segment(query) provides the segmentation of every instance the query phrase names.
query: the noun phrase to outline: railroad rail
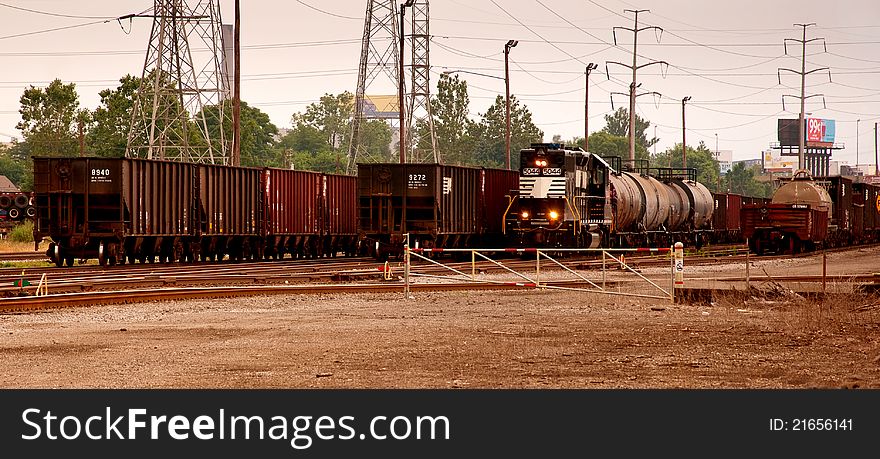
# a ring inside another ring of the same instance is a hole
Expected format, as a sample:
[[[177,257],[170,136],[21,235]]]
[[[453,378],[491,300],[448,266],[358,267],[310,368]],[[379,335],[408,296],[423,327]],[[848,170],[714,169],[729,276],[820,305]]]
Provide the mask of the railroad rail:
[[[14,252],[0,253],[0,262],[5,261],[13,261],[36,260],[47,260],[46,254],[44,252],[34,251],[27,251],[25,252]]]
[[[403,285],[396,283],[346,284],[290,285],[222,287],[175,287],[169,288],[70,293],[38,297],[4,298],[0,300],[0,314],[31,312],[58,308],[107,305],[194,299],[208,299],[274,295],[317,294],[340,293],[352,294],[357,293],[400,293]],[[464,282],[445,284],[412,284],[410,289],[417,292],[434,291],[515,290],[534,289],[536,284],[511,282],[501,283]],[[560,281],[543,284],[564,287],[577,287],[586,286],[584,282]]]

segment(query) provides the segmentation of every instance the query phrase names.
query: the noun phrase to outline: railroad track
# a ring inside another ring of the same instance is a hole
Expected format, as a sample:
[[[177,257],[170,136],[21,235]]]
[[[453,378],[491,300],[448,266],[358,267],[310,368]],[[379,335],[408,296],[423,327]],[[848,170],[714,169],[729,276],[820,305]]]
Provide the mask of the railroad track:
[[[403,293],[403,286],[399,281],[386,283],[356,284],[282,285],[269,286],[213,287],[188,287],[71,293],[38,297],[4,298],[0,300],[0,314],[32,312],[60,308],[149,302],[194,299],[209,299],[272,295],[317,294],[340,293],[352,294],[357,293]],[[508,282],[493,283],[485,282],[462,282],[451,284],[411,284],[410,292],[444,291],[507,290],[535,289],[535,284]],[[560,281],[543,284],[551,286],[569,288],[590,288],[589,284],[578,281]]]
[[[154,299],[193,298],[250,295],[268,293],[320,293],[362,288],[366,291],[402,291],[400,282],[387,282],[367,287],[338,282],[371,282],[385,277],[385,266],[391,267],[392,278],[399,279],[403,272],[402,262],[395,262],[385,265],[368,258],[329,258],[316,260],[308,259],[243,263],[141,264],[104,268],[97,266],[27,268],[23,277],[21,268],[0,269],[0,294],[10,298],[0,299],[0,312],[20,310],[18,304],[26,310],[39,303],[69,305],[105,304],[130,302],[137,298]],[[514,258],[501,259],[502,267],[487,261],[478,262],[473,266],[468,262],[446,262],[445,265],[464,273],[492,274],[507,271],[504,267],[526,274],[533,272],[537,261]],[[637,270],[646,267],[670,265],[669,255],[627,256],[626,263]],[[567,268],[575,270],[601,270],[602,259],[571,257],[558,260]],[[745,261],[745,254],[724,256],[690,256],[686,263],[692,265]],[[428,276],[453,275],[450,269],[415,260],[411,272]],[[822,276],[768,276],[751,276],[752,281],[773,280],[780,282],[820,282]],[[875,275],[860,275],[826,276],[827,282],[877,282]],[[508,288],[500,285],[462,281],[444,286],[439,289],[478,288]],[[47,275],[51,295],[34,298],[21,297],[34,294],[42,274]],[[542,260],[541,271],[561,271],[554,263]],[[634,279],[626,280],[610,271],[608,283],[626,283]],[[737,277],[712,279],[725,282],[745,281]],[[618,264],[607,258],[606,267],[612,270]],[[413,283],[414,290],[433,287]],[[784,255],[771,255],[759,259],[791,257]],[[816,256],[822,254],[815,252],[799,256]],[[689,276],[688,281],[706,279]],[[853,250],[849,247],[829,251]],[[22,278],[30,284],[21,286]]]
[[[0,262],[7,261],[14,261],[37,260],[44,260],[47,258],[44,252],[35,251],[31,252],[14,252],[0,253]]]

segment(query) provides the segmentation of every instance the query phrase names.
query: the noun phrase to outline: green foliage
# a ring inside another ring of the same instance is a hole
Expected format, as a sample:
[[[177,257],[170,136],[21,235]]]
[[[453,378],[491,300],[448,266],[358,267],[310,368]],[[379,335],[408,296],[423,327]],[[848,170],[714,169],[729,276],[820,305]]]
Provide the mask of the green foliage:
[[[467,133],[473,140],[474,147],[471,153],[471,163],[488,167],[504,167],[506,160],[506,124],[505,99],[499,95],[492,106],[484,113],[480,115],[482,118],[479,123],[471,123],[468,128]],[[511,96],[510,122],[511,126],[511,139],[510,143],[511,159],[511,169],[519,169],[519,150],[527,148],[533,143],[543,141],[543,132],[533,123],[531,113],[526,107],[521,105],[515,96]]]
[[[350,118],[353,110],[354,97],[351,93],[345,92],[337,95],[325,94],[318,103],[310,104],[303,113],[294,114],[292,118],[293,129],[280,139],[276,147],[285,167],[323,172],[344,173],[347,166],[351,126]],[[386,160],[391,160],[390,144],[392,140],[392,132],[390,126],[383,120],[367,120],[361,123],[360,132],[361,147],[369,156]]]
[[[348,151],[348,139],[350,127],[350,118],[353,110],[354,96],[348,91],[338,95],[324,94],[318,103],[310,104],[303,114],[293,114],[292,123],[295,127],[303,124],[314,128],[321,132],[326,143],[332,150]]]
[[[468,117],[470,104],[467,88],[467,82],[459,79],[458,75],[442,74],[438,83],[437,97],[432,99],[432,107],[434,118],[434,125],[438,148],[443,162],[447,164],[473,164],[474,139],[468,134],[473,130],[472,122]],[[426,125],[419,125],[418,132],[420,141],[419,148],[430,148],[430,139]]]
[[[135,97],[141,82],[141,78],[127,75],[119,80],[120,84],[115,90],[105,89],[100,92],[101,104],[91,114],[92,122],[86,138],[88,154],[107,157],[123,157],[126,149]],[[145,143],[141,138],[138,143]],[[140,134],[145,137],[145,132]]]
[[[25,145],[16,142],[10,147],[0,147],[0,175],[4,175],[20,188],[24,191],[31,191],[33,185],[32,162],[29,160]]]
[[[613,114],[605,115],[606,125],[603,131],[614,136],[623,137],[628,139],[629,125],[629,111],[625,108],[619,108]],[[637,146],[640,146],[646,150],[658,142],[658,138],[647,139],[646,131],[650,126],[650,122],[641,118],[637,114],[635,117],[635,142]],[[628,143],[627,144],[627,152],[628,152]],[[625,157],[628,158],[628,153]]]
[[[33,221],[27,220],[15,226],[10,232],[8,236],[9,240],[16,242],[33,242]]]
[[[329,173],[344,173],[347,164],[345,154],[341,152],[322,151],[314,154],[307,152],[294,152],[285,160],[288,166],[293,169]]]
[[[275,147],[275,140],[278,130],[266,114],[257,108],[249,106],[245,101],[240,102],[240,139],[241,165],[251,167],[283,167],[283,162],[279,152]],[[232,117],[225,114],[231,114],[233,109],[233,101],[224,101],[224,119],[220,120],[220,110],[218,106],[205,107],[202,111],[214,149],[221,152],[224,148],[220,143],[220,131],[222,127],[225,139],[230,143],[233,136],[232,123]]]
[[[619,156],[625,163],[629,158],[629,142],[627,137],[614,135],[603,130],[591,134],[589,140],[589,146],[590,152],[602,156]],[[649,155],[647,149],[641,145],[636,144],[635,153],[636,160],[649,159]],[[582,145],[583,141],[581,137],[580,139],[574,139],[579,143],[573,143],[572,146]]]
[[[39,88],[32,85],[25,89],[20,99],[20,109],[21,119],[15,127],[23,132],[24,141],[28,144],[30,153],[36,156],[74,156],[78,154],[77,121],[88,122],[88,111],[80,111],[78,96],[74,83],[63,84],[60,79],[56,79],[45,88]]]
[[[722,186],[726,191],[747,196],[760,197],[772,197],[773,187],[770,183],[762,183],[757,181],[755,177],[755,170],[751,168],[746,168],[744,164],[740,162],[733,165],[731,169],[722,179]]]
[[[697,169],[697,181],[703,184],[711,190],[716,192],[721,190],[719,178],[720,174],[719,164],[710,150],[706,147],[705,143],[701,141],[696,149],[688,146],[687,153],[687,167]],[[670,166],[674,168],[678,168],[682,167],[683,162],[681,150],[681,144],[679,143],[652,158],[652,164],[661,167],[665,167]]]

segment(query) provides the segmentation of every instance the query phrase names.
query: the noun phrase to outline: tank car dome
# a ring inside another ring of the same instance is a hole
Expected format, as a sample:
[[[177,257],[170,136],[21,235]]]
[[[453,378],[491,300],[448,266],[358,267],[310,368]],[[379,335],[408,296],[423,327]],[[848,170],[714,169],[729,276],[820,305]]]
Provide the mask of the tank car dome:
[[[815,209],[831,212],[832,203],[831,198],[827,190],[814,182],[803,180],[795,180],[782,186],[773,194],[772,201],[773,204],[806,204]]]

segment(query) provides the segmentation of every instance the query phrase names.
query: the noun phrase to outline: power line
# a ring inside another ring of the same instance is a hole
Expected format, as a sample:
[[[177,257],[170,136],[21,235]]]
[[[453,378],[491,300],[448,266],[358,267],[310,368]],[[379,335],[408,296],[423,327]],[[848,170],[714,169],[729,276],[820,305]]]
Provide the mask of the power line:
[[[99,20],[90,22],[71,25],[34,31],[15,34],[3,36],[0,36],[0,40],[24,37],[53,32],[58,31],[84,27],[99,24],[107,23],[110,20]]]
[[[72,15],[50,12],[31,9],[8,4],[0,2],[0,6],[12,9],[48,16],[65,18],[86,19],[98,19],[111,20],[117,17],[97,16],[88,16]]]

